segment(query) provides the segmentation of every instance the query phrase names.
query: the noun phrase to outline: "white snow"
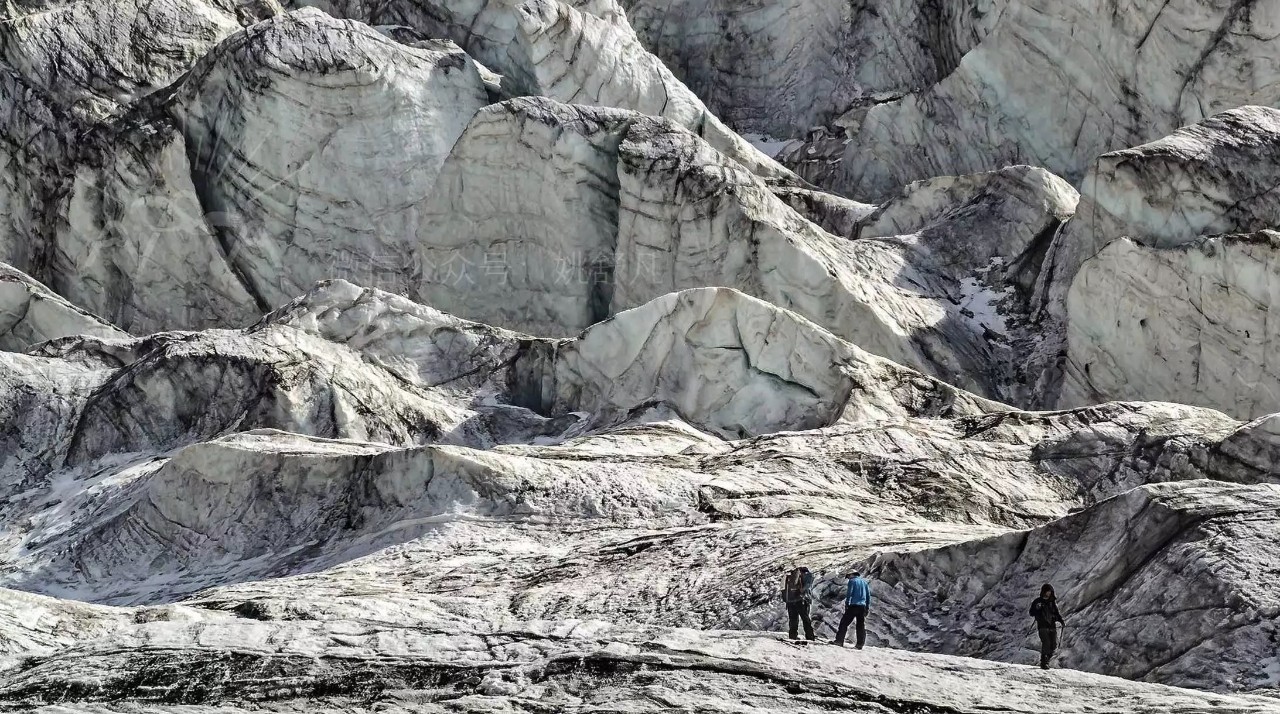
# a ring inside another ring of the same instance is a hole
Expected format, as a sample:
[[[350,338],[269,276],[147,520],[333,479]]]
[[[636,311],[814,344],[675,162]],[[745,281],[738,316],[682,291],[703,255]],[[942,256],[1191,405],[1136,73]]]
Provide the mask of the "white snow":
[[[1012,292],[1012,288],[1000,293],[993,291],[975,277],[969,277],[960,280],[960,309],[964,315],[976,325],[1002,335],[1007,334],[1008,330],[1004,317],[998,309],[1001,302]]]
[[[799,144],[798,140],[790,139],[775,139],[765,134],[745,132],[741,136],[763,153],[771,158],[776,158],[786,150]]]

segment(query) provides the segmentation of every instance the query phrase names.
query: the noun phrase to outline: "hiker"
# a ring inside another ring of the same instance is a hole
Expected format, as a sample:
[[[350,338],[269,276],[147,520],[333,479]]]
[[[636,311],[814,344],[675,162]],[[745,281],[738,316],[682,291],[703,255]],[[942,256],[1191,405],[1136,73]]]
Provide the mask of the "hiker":
[[[848,580],[847,591],[845,602],[846,608],[839,625],[835,645],[843,646],[849,625],[856,620],[855,632],[856,636],[856,649],[861,650],[865,643],[865,619],[868,613],[871,600],[870,587],[868,581],[861,577],[860,571],[856,570],[846,576]]]
[[[1030,610],[1030,615],[1035,619],[1041,644],[1041,656],[1040,667],[1048,670],[1050,659],[1057,648],[1058,642],[1057,623],[1065,624],[1056,603],[1056,598],[1053,587],[1046,583],[1042,588],[1039,597],[1033,601]]]
[[[789,639],[797,640],[798,621],[803,621],[806,640],[813,641],[815,637],[810,616],[811,592],[814,577],[806,567],[796,567],[787,574],[784,580],[783,591],[783,598],[786,604],[789,622]]]

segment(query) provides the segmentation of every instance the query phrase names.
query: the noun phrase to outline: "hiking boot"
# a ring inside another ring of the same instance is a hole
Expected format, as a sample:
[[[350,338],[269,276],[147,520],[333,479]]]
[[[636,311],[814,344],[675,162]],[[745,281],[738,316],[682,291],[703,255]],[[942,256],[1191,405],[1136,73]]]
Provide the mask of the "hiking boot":
[[[860,645],[856,645],[855,648],[857,650],[861,650],[863,649],[863,645],[859,644]]]
[[[843,647],[844,645],[844,641],[842,640],[836,639],[838,640],[834,640],[833,644],[837,646]]]

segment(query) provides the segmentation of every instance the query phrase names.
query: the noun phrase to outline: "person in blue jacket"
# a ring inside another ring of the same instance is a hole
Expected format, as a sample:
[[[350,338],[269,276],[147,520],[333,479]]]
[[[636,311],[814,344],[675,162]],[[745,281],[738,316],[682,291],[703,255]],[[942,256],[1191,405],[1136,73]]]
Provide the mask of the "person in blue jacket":
[[[835,645],[843,646],[849,625],[856,620],[856,649],[862,649],[865,643],[865,619],[868,613],[871,602],[871,596],[869,583],[857,570],[846,576],[848,580],[847,591],[845,602],[846,608],[839,625]]]

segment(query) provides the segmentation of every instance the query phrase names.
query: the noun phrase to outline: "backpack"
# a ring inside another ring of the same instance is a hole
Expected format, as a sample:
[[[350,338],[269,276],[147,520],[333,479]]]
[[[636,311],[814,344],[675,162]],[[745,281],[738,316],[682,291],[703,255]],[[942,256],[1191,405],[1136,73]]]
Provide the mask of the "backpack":
[[[787,602],[794,602],[803,599],[806,595],[805,581],[804,573],[799,567],[789,572],[784,581],[784,595]]]

